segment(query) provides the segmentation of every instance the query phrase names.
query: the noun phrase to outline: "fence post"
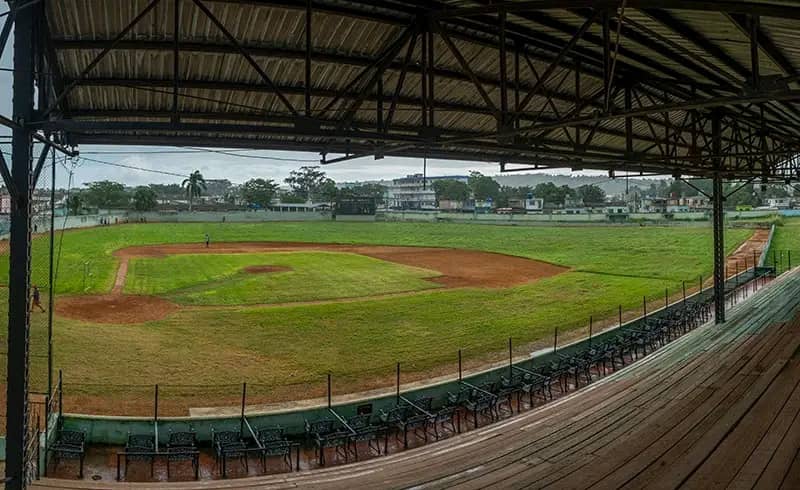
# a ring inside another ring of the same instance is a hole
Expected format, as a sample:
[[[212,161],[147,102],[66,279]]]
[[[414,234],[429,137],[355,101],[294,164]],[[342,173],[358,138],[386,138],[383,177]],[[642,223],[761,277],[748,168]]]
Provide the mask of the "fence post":
[[[509,381],[513,376],[513,354],[512,339],[513,338],[509,337],[508,342],[509,364]]]
[[[646,296],[647,295],[643,296],[643,320],[646,321],[647,317],[647,309],[646,300]]]
[[[330,410],[331,406],[331,397],[332,399],[331,390],[331,372],[329,371],[327,375],[327,401],[328,407]]]
[[[589,343],[590,347],[592,345],[593,329],[593,317],[594,316],[590,315],[589,322]]]
[[[462,381],[462,351],[460,348],[458,351],[458,378],[459,382]]]
[[[247,386],[246,382],[243,382],[242,389],[241,417],[240,418],[240,436],[244,438],[244,428],[245,412],[246,400]]]
[[[773,263],[774,275],[776,276],[778,275],[777,270],[777,262],[776,253],[774,249],[773,252]]]
[[[787,250],[787,262],[788,270],[791,270],[792,266],[791,265],[791,250]]]
[[[621,327],[623,323],[622,318],[622,308],[620,304],[618,307],[619,323],[619,327]]]
[[[686,282],[684,281],[682,281],[682,286],[683,302],[684,308],[686,304]]]
[[[554,343],[553,350],[554,354],[557,350],[558,336],[558,327],[556,326],[554,330]]]
[[[699,277],[699,293],[702,294],[703,290],[703,279],[701,274]]]
[[[665,287],[665,311],[669,306],[669,302],[668,289],[669,288]]]
[[[758,265],[757,253],[756,250],[753,250],[753,259],[754,275],[755,277],[756,272],[756,268]]]
[[[45,397],[45,426],[44,430],[45,448],[45,454],[44,467],[42,472],[45,477],[47,476],[47,448],[49,447],[49,443],[48,439],[49,435],[49,416],[50,404],[52,393],[48,393]],[[40,460],[41,459],[37,459],[37,465]]]
[[[40,445],[41,437],[40,418],[37,414],[37,420],[36,443],[36,480],[39,480],[42,475],[41,460],[41,443]],[[46,433],[46,427],[45,430]]]
[[[158,417],[159,399],[159,385],[157,384],[155,385],[154,396],[154,421],[157,425],[158,421]]]
[[[63,382],[62,371],[63,370],[59,369],[58,380],[58,403],[59,407],[58,416],[58,420],[56,426],[59,427],[62,422],[63,410]]]
[[[736,288],[738,288],[739,284],[739,260],[737,260],[735,261],[736,267],[735,265],[736,277],[735,275],[736,281]],[[735,295],[737,293],[734,293],[734,297]]]
[[[399,404],[400,396],[400,362],[396,362],[396,404]]]

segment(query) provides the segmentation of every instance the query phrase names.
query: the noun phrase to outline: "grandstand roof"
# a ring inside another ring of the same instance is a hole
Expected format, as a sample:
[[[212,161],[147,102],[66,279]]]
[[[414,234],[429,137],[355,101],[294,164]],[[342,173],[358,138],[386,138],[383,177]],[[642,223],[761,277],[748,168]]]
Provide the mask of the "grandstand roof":
[[[65,132],[72,143],[192,145],[300,150],[350,157],[398,155],[502,162],[504,170],[553,167],[588,168],[703,175],[718,171],[730,179],[763,176],[797,177],[793,161],[800,145],[800,33],[800,6],[790,1],[684,0],[542,0],[502,2],[447,0],[431,2],[416,0],[51,0],[46,2],[45,41],[38,48],[48,69],[39,81],[48,85],[49,107],[39,125],[42,130]],[[719,124],[719,147],[714,151],[714,120]]]

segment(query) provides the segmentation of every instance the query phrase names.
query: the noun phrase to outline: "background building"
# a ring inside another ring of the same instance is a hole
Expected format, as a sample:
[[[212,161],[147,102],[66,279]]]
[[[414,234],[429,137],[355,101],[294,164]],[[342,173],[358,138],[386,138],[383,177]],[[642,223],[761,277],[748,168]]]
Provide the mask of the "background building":
[[[444,176],[426,177],[422,174],[413,174],[405,177],[393,180],[387,191],[387,202],[389,207],[395,209],[426,209],[433,210],[437,208],[436,203],[436,194],[433,188],[432,183],[437,180],[454,180],[467,183],[469,177],[465,176]]]

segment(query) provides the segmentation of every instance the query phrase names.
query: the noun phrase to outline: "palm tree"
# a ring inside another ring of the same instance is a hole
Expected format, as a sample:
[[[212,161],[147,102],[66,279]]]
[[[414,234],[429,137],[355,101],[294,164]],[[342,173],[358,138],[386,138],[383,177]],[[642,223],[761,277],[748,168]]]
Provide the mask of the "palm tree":
[[[184,187],[189,200],[189,211],[192,212],[193,197],[199,197],[206,189],[206,184],[204,179],[199,170],[196,170],[190,174],[189,177],[182,182],[182,187]]]

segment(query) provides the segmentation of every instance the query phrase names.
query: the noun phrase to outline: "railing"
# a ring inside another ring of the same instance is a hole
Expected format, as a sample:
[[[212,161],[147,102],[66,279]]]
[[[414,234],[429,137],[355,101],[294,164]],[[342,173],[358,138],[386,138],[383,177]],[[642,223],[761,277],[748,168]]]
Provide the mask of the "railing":
[[[141,390],[143,399],[150,399],[151,416],[138,411],[139,418],[131,417],[99,420],[104,424],[134,424],[140,431],[144,422],[152,424],[155,419],[157,429],[192,420],[207,428],[216,421],[241,417],[247,412],[250,416],[280,419],[278,424],[287,427],[300,427],[301,414],[320,409],[326,412],[333,407],[334,377],[328,372],[325,384],[319,391],[311,392],[315,387],[304,382],[292,386],[292,393],[297,400],[299,393],[324,401],[318,405],[305,403],[306,409],[289,410],[283,405],[276,415],[268,415],[274,406],[257,405],[276,387],[255,383],[237,385],[204,386],[160,385],[153,386],[135,385]],[[703,278],[697,278],[697,292],[689,295],[685,282],[677,293],[666,290],[659,307],[658,300],[644,298],[641,315],[627,321],[621,306],[614,315],[619,317],[616,324],[601,323],[590,317],[588,324],[588,335],[574,342],[565,342],[559,335],[558,328],[554,329],[551,347],[532,352],[524,345],[515,347],[509,338],[507,361],[499,361],[478,371],[465,372],[462,350],[457,351],[458,370],[456,379],[480,386],[481,380],[498,373],[500,369],[510,369],[522,360],[537,359],[543,362],[549,362],[549,356],[567,355],[588,343],[601,342],[606,335],[614,335],[618,329],[635,328],[644,321],[691,302],[707,300],[713,294],[713,290],[703,284]],[[240,401],[241,407],[220,410],[205,416],[196,414],[192,417],[170,417],[161,423],[159,418],[165,393],[172,394],[194,393],[195,399],[201,399],[205,393],[224,393],[230,408]],[[726,296],[732,303],[756,291],[772,274],[772,268],[749,268],[726,281]],[[337,403],[336,407],[389,399],[393,402],[396,397],[386,392],[387,384],[381,384],[381,391],[363,393],[361,397],[354,397],[351,392],[340,391],[341,395],[348,392],[350,403]],[[450,375],[411,389],[417,393],[434,393],[438,395],[455,381],[451,370]],[[390,372],[384,367],[365,371],[362,375],[379,377],[384,380],[390,377]],[[399,397],[401,389],[400,363],[396,363],[394,390]],[[92,416],[67,416],[74,424],[89,423],[93,420]],[[123,443],[123,440],[104,440],[95,438],[93,442]],[[124,433],[128,429],[121,431],[102,430],[97,434]],[[115,398],[121,403],[125,402],[125,390]],[[236,386],[241,388],[240,394],[236,394]],[[345,383],[339,386],[348,386],[344,377]]]

